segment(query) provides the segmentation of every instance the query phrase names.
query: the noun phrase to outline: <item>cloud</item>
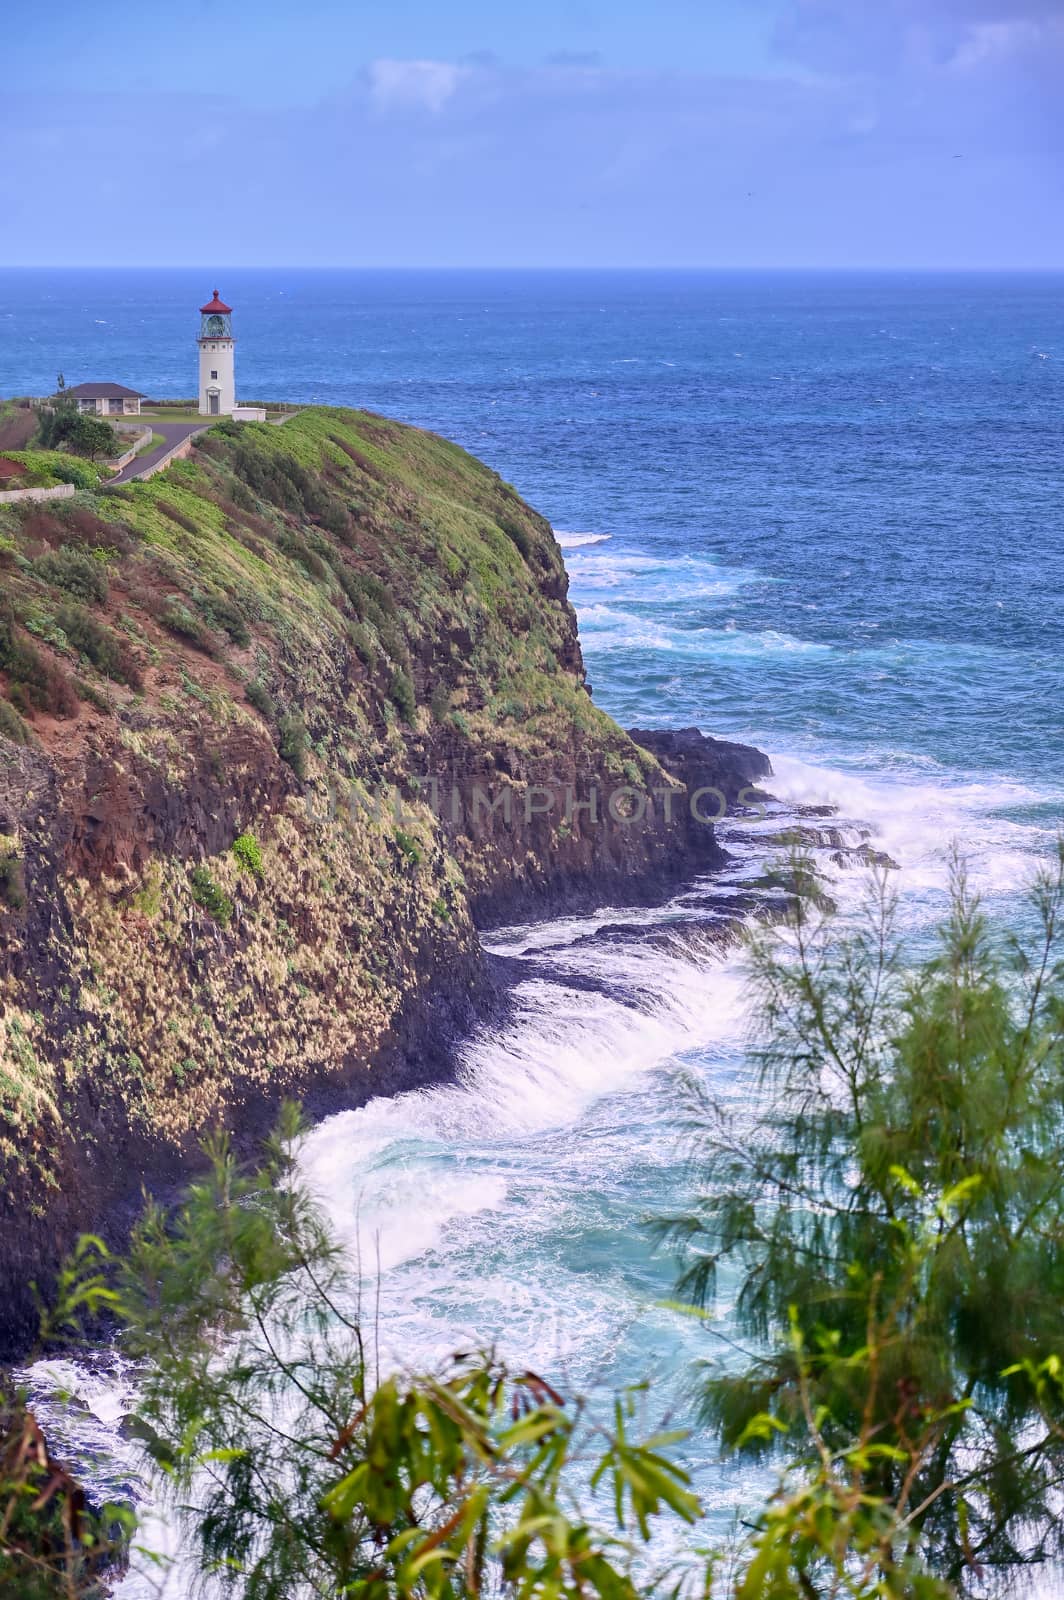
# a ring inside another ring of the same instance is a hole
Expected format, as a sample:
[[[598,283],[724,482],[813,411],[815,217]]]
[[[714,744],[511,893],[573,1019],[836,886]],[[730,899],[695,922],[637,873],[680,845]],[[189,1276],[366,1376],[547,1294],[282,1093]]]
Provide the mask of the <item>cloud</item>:
[[[444,61],[381,59],[372,63],[368,70],[371,98],[378,108],[385,110],[416,108],[438,113],[456,93],[472,68]]]
[[[788,0],[777,18],[774,46],[782,56],[818,70],[882,74],[905,69],[929,70],[959,66],[964,68],[1036,48],[1056,49],[1064,41],[1060,0]]]
[[[984,31],[999,24],[966,17],[951,25],[951,54],[924,62],[916,53],[888,71],[782,71],[763,77],[581,65],[505,66],[493,61],[377,60],[340,93],[312,107],[257,110],[223,97],[13,93],[0,99],[0,204],[11,261],[200,263],[206,254],[227,263],[411,265],[979,265],[1064,263],[1064,217],[1045,201],[1057,182],[1057,154],[1064,137],[1051,62],[1021,34]],[[59,212],[43,208],[22,175],[53,163],[55,149],[73,148],[86,125],[108,144],[136,125],[144,170],[166,170],[166,188],[137,206],[99,206],[91,189],[73,187]],[[205,190],[205,161],[240,178]],[[209,130],[213,149],[203,152],[197,130]]]
[[[966,71],[992,64],[997,65],[1004,59],[1039,47],[1057,31],[1053,24],[1046,25],[1028,18],[1014,20],[978,22],[967,26],[948,65],[955,70]]]

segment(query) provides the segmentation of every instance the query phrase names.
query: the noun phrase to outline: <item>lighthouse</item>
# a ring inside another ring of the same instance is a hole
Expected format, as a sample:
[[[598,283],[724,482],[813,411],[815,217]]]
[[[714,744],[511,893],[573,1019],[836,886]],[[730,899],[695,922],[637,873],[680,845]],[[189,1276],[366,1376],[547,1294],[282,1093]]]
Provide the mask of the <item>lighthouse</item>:
[[[200,308],[201,323],[198,341],[199,353],[199,411],[202,416],[230,415],[235,407],[235,345],[231,325],[232,308],[223,302],[216,288],[212,299]]]

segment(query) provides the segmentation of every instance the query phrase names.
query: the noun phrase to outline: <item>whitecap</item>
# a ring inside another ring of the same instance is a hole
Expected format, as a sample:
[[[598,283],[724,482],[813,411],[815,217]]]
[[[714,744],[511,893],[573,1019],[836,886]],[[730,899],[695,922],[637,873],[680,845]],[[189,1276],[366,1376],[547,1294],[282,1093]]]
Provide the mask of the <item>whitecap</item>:
[[[907,921],[916,927],[936,921],[943,911],[948,886],[951,848],[956,844],[966,862],[973,889],[990,900],[1022,895],[1054,842],[1055,822],[1038,818],[1038,809],[1064,805],[1064,791],[1044,789],[1003,777],[950,774],[941,769],[937,781],[929,776],[927,759],[895,750],[867,752],[860,758],[861,768],[823,765],[795,755],[773,752],[772,794],[795,804],[835,804],[843,817],[863,820],[873,829],[874,843],[901,864],[897,880]]]
[[[722,627],[677,628],[667,626],[656,620],[602,603],[576,604],[579,625],[594,637],[595,650],[652,649],[696,655],[704,660],[831,655],[833,647],[824,643],[803,639],[775,629],[744,631],[732,619]],[[723,597],[732,592],[732,586],[703,587],[698,594]]]
[[[610,540],[613,536],[607,533],[577,532],[555,528],[553,532],[559,545],[563,550],[574,549],[597,544]]]
[[[566,564],[572,583],[571,597],[579,610],[582,594],[603,590],[630,589],[632,600],[642,603],[653,600],[674,606],[679,594],[686,600],[724,597],[750,585],[770,582],[754,568],[735,568],[720,564],[711,556],[655,556],[632,553],[612,545],[609,551],[576,551],[567,557]]]

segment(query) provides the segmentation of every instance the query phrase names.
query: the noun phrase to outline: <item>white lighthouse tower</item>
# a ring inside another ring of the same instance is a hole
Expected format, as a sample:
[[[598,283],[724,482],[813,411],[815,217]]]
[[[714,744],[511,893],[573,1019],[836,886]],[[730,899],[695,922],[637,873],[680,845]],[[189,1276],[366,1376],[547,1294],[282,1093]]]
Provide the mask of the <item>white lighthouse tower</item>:
[[[232,335],[231,322],[232,308],[224,303],[215,289],[212,299],[200,308],[201,326],[198,340],[199,354],[199,411],[201,415],[230,415],[235,407],[235,341]]]

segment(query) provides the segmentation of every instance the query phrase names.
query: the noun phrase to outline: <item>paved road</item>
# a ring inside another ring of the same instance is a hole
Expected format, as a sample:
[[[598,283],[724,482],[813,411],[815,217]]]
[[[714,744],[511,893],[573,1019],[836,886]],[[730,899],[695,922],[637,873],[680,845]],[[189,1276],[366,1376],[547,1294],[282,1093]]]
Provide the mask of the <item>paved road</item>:
[[[190,422],[153,422],[148,412],[143,417],[144,424],[151,424],[153,432],[161,435],[165,442],[142,455],[135,457],[119,474],[108,480],[108,485],[119,485],[139,478],[173,448],[191,435],[202,431],[212,424],[207,419]]]

